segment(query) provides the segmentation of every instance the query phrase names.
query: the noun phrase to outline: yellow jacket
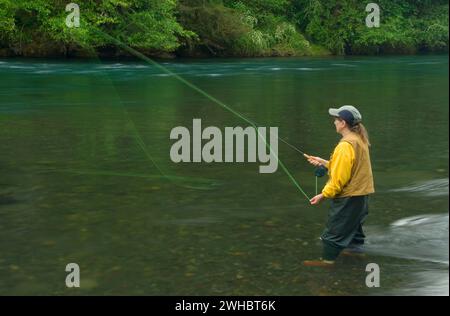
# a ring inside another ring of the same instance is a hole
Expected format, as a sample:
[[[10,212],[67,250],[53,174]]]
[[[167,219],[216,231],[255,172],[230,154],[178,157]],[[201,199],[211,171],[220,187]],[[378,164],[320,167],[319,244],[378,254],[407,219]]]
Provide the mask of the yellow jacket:
[[[352,133],[341,139],[333,152],[327,167],[329,171],[329,179],[322,192],[324,197],[329,198],[366,195],[374,192],[373,178],[368,145],[363,142],[357,134]]]

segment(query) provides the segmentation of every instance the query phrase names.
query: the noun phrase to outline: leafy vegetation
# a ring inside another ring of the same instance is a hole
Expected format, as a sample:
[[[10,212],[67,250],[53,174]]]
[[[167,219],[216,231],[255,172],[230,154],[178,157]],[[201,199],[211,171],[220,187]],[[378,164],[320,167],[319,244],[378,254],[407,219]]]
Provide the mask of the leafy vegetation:
[[[64,7],[71,1],[53,0],[0,0],[0,56],[14,55],[33,56],[80,56],[98,54],[105,56],[127,55],[110,41],[105,33],[144,53],[154,56],[280,56],[332,54],[374,54],[393,53],[448,52],[448,2],[440,0],[377,0],[381,13],[380,28],[368,28],[365,24],[366,13],[365,8],[367,3],[356,0],[161,0],[84,0],[75,1],[80,7],[81,24],[79,28],[69,28],[64,24],[68,14]]]

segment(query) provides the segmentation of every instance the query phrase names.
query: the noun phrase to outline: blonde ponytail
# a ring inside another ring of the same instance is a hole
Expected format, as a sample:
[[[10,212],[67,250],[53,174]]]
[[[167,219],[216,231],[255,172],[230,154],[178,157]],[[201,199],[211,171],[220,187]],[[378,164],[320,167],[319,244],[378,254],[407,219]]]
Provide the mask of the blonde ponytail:
[[[370,146],[369,136],[367,131],[363,124],[361,123],[357,123],[357,124],[351,127],[350,129],[353,133],[354,132],[360,136],[363,142]]]

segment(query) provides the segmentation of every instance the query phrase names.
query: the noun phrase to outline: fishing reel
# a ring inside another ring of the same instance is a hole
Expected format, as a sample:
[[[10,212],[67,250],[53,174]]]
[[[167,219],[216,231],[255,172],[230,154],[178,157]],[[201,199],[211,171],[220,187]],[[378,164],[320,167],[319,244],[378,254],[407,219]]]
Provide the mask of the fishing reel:
[[[315,176],[318,177],[322,177],[327,174],[328,169],[324,166],[322,165],[318,167],[317,167],[314,172]]]

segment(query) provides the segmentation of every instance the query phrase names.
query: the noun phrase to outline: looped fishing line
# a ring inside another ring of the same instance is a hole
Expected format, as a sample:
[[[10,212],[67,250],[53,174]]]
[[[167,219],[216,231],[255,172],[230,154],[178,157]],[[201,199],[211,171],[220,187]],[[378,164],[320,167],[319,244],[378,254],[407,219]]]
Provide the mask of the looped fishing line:
[[[97,32],[115,43],[126,51],[146,62],[153,65],[164,72],[170,75],[215,103],[233,114],[249,124],[258,131],[258,135],[263,140],[266,146],[270,151],[270,152],[277,160],[282,169],[294,185],[304,196],[309,202],[310,198],[295,179],[284,164],[278,157],[278,156],[272,149],[265,139],[259,132],[256,124],[237,111],[227,105],[214,97],[210,95],[201,89],[153,60],[123,43],[119,40],[95,28],[94,28]],[[134,127],[139,144],[147,156],[158,169],[161,173],[162,172],[145,148],[145,144],[139,134],[131,118],[128,116]],[[279,138],[281,141],[297,151],[303,154],[305,153],[283,139]]]
[[[155,160],[147,149],[147,147],[138,130],[134,122],[126,108],[123,102],[120,102],[123,111],[129,125],[131,127],[132,133],[136,142],[144,153],[146,157],[156,168],[163,178],[167,180],[173,184],[177,186],[190,189],[205,190],[209,190],[213,189],[211,185],[217,185],[217,182],[213,182],[209,179],[204,179],[192,178],[186,179],[186,178],[168,175],[159,167]],[[89,45],[88,49],[90,49],[92,54],[97,56],[95,49]],[[186,182],[197,183],[194,185],[184,183],[188,183]],[[111,79],[111,86],[115,86]],[[117,94],[118,98],[121,98],[119,94]]]

